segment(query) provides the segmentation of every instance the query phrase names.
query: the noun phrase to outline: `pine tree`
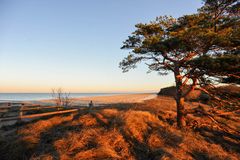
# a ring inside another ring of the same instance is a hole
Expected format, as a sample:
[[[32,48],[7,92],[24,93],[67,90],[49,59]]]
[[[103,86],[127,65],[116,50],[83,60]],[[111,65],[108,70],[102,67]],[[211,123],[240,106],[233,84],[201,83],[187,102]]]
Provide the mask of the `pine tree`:
[[[182,128],[185,124],[185,116],[187,113],[184,107],[184,98],[197,87],[207,93],[205,86],[208,86],[212,84],[220,77],[228,76],[227,74],[232,73],[239,70],[239,57],[236,59],[231,56],[227,57],[226,55],[229,54],[238,56],[239,48],[239,21],[238,12],[234,9],[240,5],[236,1],[216,0],[211,1],[205,1],[205,5],[201,8],[197,14],[187,15],[176,19],[172,17],[165,16],[156,18],[156,20],[146,24],[141,23],[136,25],[136,29],[123,44],[122,49],[130,49],[131,53],[120,63],[120,66],[125,73],[131,69],[136,68],[136,65],[141,62],[145,62],[149,69],[149,71],[156,71],[161,75],[165,75],[171,72],[174,73],[174,76],[176,87],[177,121],[178,127]],[[188,90],[182,90],[185,85],[189,85]],[[222,65],[227,69],[225,71],[221,70]],[[238,63],[235,67],[230,63]]]

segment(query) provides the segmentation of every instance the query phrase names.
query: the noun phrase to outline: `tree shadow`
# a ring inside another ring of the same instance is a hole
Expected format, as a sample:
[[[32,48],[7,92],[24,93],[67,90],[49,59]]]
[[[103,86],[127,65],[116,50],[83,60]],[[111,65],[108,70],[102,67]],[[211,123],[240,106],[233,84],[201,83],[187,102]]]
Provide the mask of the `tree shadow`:
[[[208,153],[201,151],[194,150],[194,151],[191,152],[193,153],[188,153],[194,158],[192,159],[199,160],[207,160],[211,158],[209,157]]]
[[[1,160],[20,160],[18,159],[27,160],[33,157],[33,159],[44,152],[42,151],[46,149],[49,149],[48,153],[54,157],[54,159],[59,159],[59,155],[56,149],[54,148],[53,143],[57,136],[58,136],[56,130],[63,128],[68,122],[68,121],[61,123],[50,128],[41,133],[40,132],[40,137],[37,143],[35,142],[31,142],[32,136],[30,135],[26,135],[28,136],[27,141],[25,138],[24,140],[24,135],[20,134],[18,134],[18,130],[22,130],[20,129],[25,125],[30,125],[36,123],[41,120],[47,120],[56,116],[48,116],[41,119],[37,119],[29,122],[17,124],[15,127],[16,127],[16,132],[15,130],[14,135],[10,135],[4,138],[0,137],[0,143],[1,147],[0,148]],[[66,114],[59,116],[61,117],[65,117],[71,115],[68,113]],[[76,128],[73,126],[71,126],[71,128]],[[65,130],[66,133],[69,129],[69,127],[68,130]],[[61,133],[64,133],[64,129],[62,130],[63,132]],[[29,137],[31,141],[28,141]]]
[[[161,148],[158,148],[153,150],[148,144],[148,139],[152,133],[153,131],[157,130],[161,132],[158,128],[151,126],[151,124],[148,124],[149,128],[144,134],[142,142],[132,135],[131,135],[119,125],[119,123],[123,123],[120,125],[125,125],[123,120],[118,118],[117,120],[114,120],[114,117],[107,117],[102,114],[98,112],[96,112],[91,114],[97,121],[100,125],[104,126],[105,129],[112,129],[112,127],[116,127],[117,131],[123,136],[124,140],[128,143],[130,147],[129,148],[131,155],[132,155],[138,160],[153,160],[157,158],[159,159],[163,157],[163,156],[171,158],[173,158],[173,155]],[[166,132],[165,134],[170,136],[174,142],[171,142],[166,140],[167,145],[174,147],[176,147],[181,143],[182,139],[178,136],[171,133]],[[97,114],[101,114],[101,116],[105,119],[107,119],[107,123],[98,117]],[[116,125],[112,125],[117,121],[118,121]]]
[[[235,152],[240,153],[240,135],[238,135],[230,133],[223,131],[212,129],[205,127],[201,127],[203,128],[198,128],[195,130],[201,134],[205,139],[207,142],[216,144],[221,145],[224,150],[228,152],[230,151],[234,151]]]
[[[164,150],[165,149],[159,148],[156,150],[152,150],[152,149],[147,143],[148,134],[145,135],[144,138],[143,142],[141,142],[134,137],[128,134],[122,129],[121,128],[120,132],[124,138],[126,142],[130,145],[130,151],[133,156],[138,160],[154,160],[156,157],[160,158],[164,156],[171,158],[174,157],[169,153]]]
[[[66,125],[70,122],[66,121],[68,122],[64,122],[52,127],[45,131],[40,134],[40,136],[38,144],[34,144],[36,145],[30,150],[32,150],[32,154],[31,156],[38,157],[41,155],[50,155],[54,158],[52,159],[60,159],[60,155],[56,148],[55,149],[54,142],[56,141],[67,135],[67,132],[72,131],[79,131],[81,127],[81,125],[71,126]],[[28,157],[30,158],[32,157]]]
[[[8,157],[8,158],[1,157],[0,159],[28,159],[36,157],[36,158],[42,155],[49,155],[55,159],[61,159],[61,154],[55,146],[54,143],[59,140],[63,138],[67,138],[69,132],[76,132],[78,133],[85,127],[78,121],[77,125],[73,125],[72,121],[78,120],[82,115],[90,114],[96,121],[98,125],[87,127],[90,128],[99,127],[104,129],[105,131],[116,130],[120,133],[126,143],[128,144],[130,153],[133,156],[138,160],[152,160],[157,158],[159,159],[165,157],[170,158],[174,158],[174,156],[161,147],[153,148],[148,143],[149,138],[153,132],[157,132],[160,137],[169,137],[163,140],[165,145],[172,147],[177,147],[182,141],[181,137],[171,132],[160,126],[155,126],[151,123],[147,123],[148,129],[144,131],[143,136],[143,140],[141,141],[129,133],[132,133],[122,127],[126,125],[123,118],[116,116],[108,116],[101,112],[101,108],[97,108],[87,109],[87,108],[82,110],[74,116],[71,120],[65,121],[45,130],[40,134],[38,142],[35,144],[31,144],[33,146],[31,148],[27,148],[28,144],[32,142],[23,141],[21,136],[18,137],[16,145],[21,145],[20,150],[15,153],[11,152],[11,149],[15,150],[13,146],[9,146],[5,149],[0,151],[5,151],[9,154],[16,154],[21,153],[15,157],[17,158]],[[70,157],[74,157],[78,153],[84,150],[92,149],[97,147],[96,137],[94,135],[91,140],[87,144],[84,148],[76,148],[68,154]],[[143,111],[139,108],[134,108],[134,105],[123,106],[123,104],[118,104],[119,106],[115,106],[109,105],[108,107],[104,107],[104,109],[109,108],[109,109],[113,108],[119,111],[124,111],[129,109],[139,111]],[[117,149],[114,150],[118,153]]]

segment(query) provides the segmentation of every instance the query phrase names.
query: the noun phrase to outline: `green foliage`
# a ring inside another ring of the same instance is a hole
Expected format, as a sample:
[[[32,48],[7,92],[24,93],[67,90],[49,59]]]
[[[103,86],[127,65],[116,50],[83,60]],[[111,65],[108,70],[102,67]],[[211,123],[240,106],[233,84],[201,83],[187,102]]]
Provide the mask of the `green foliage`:
[[[210,14],[215,17],[212,18],[216,18],[219,17],[224,14],[227,15],[231,14],[235,14],[235,15],[239,14],[239,0],[203,0],[204,4],[204,6],[199,9],[199,11],[205,13]]]
[[[240,46],[240,32],[239,9],[239,4],[238,0],[205,0],[204,5],[197,14],[187,15],[180,17],[176,19],[170,16],[165,16],[157,17],[156,20],[144,24],[142,23],[135,25],[136,29],[123,44],[122,49],[130,49],[131,51],[127,57],[120,62],[120,66],[124,72],[126,72],[136,67],[138,63],[143,62],[147,65],[150,71],[156,71],[161,75],[165,75],[173,71],[176,84],[176,99],[178,114],[178,126],[180,127],[184,124],[183,119],[184,112],[183,99],[197,86],[201,89],[209,94],[214,95],[205,89],[211,87],[213,82],[233,81],[228,78],[235,78],[239,77],[240,65],[239,67],[240,58],[239,54]],[[183,89],[184,85],[190,85],[189,90],[185,92]]]
[[[121,49],[131,49],[132,53],[121,62],[120,65],[124,71],[128,71],[130,69],[135,67],[137,63],[142,61],[146,61],[150,62],[149,69],[163,73],[160,71],[172,71],[174,67],[174,63],[181,60],[185,57],[189,55],[192,51],[196,49],[196,45],[189,45],[190,43],[194,44],[193,41],[197,38],[191,35],[194,35],[189,32],[195,32],[194,29],[188,30],[181,25],[181,20],[178,20],[171,17],[163,16],[165,17],[159,17],[154,21],[147,24],[143,24],[141,23],[136,25],[136,29],[128,39],[124,43]],[[186,37],[187,34],[190,37]],[[192,23],[197,23],[196,21]]]
[[[240,76],[240,55],[228,54],[222,54],[224,55],[210,56],[208,55],[197,58],[189,62],[189,63],[193,63],[197,68],[206,74],[210,76],[217,77],[219,82],[228,83],[238,83],[239,85],[240,79],[235,77]]]
[[[208,27],[213,30],[216,34],[215,40],[211,44],[212,47],[209,49],[208,56],[202,57],[198,57],[198,60],[193,60],[199,69],[205,73],[210,76],[218,77],[219,82],[228,83],[238,83],[239,85],[240,79],[240,59],[240,23],[239,19],[240,9],[239,10],[240,4],[238,0],[205,0],[205,5],[199,10],[200,14],[204,14],[208,22]],[[210,44],[208,40],[205,42]]]

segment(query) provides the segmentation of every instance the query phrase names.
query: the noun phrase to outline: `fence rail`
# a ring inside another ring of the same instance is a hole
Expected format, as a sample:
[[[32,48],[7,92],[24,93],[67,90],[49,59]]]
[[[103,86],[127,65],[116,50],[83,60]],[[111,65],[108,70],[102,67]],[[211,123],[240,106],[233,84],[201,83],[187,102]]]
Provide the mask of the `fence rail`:
[[[20,121],[29,120],[37,118],[49,116],[53,115],[57,115],[67,113],[71,113],[76,112],[80,109],[78,108],[70,108],[66,109],[62,107],[56,106],[50,106],[32,105],[28,105],[20,103],[14,103],[14,105],[9,105],[9,103],[5,104],[6,105],[1,104],[0,109],[0,129],[2,125],[3,126],[8,125],[10,124],[7,122],[12,122],[11,125],[15,122]],[[32,113],[28,111],[38,111],[42,112],[43,111],[44,113]],[[54,111],[49,111],[49,109],[57,109]],[[31,113],[25,115],[23,114],[27,112]],[[46,109],[46,112],[44,112],[45,111]]]
[[[89,105],[85,104],[77,105],[67,108],[56,106],[44,106],[32,104],[16,103],[4,103],[6,104],[0,103],[0,127],[3,126],[3,123],[9,121],[18,121],[29,120],[37,118],[49,116],[53,115],[57,115],[67,113],[76,112],[80,110],[81,109],[86,108],[97,107],[106,106],[106,104],[97,104],[89,103]],[[43,111],[46,110],[46,112],[42,113],[31,113],[31,111]],[[56,109],[56,111],[49,111],[49,109]],[[28,114],[24,114],[25,112],[29,112],[30,110],[30,113]]]
[[[28,119],[43,117],[48,116],[62,114],[67,113],[71,113],[76,112],[80,109],[71,109],[67,110],[59,111],[49,112],[37,114],[25,115],[21,116],[9,117],[1,118],[0,120],[3,121],[19,120]]]

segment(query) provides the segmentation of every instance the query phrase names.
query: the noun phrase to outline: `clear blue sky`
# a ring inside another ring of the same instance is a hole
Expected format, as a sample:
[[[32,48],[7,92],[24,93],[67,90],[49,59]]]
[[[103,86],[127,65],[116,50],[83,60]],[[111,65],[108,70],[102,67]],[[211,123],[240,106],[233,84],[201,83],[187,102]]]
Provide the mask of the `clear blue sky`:
[[[117,1],[113,0],[0,0],[0,92],[49,92],[52,88],[61,87],[67,91],[74,92],[115,92],[138,91],[142,92],[151,91],[157,91],[162,87],[174,84],[172,75],[166,76],[160,76],[155,73],[146,74],[147,70],[143,65],[127,73],[122,73],[118,65],[122,58],[126,56],[129,51],[120,50],[122,43],[130,33],[134,31],[134,24],[141,22],[148,22],[155,19],[156,16],[169,15],[176,17],[186,14],[194,13],[203,3],[199,0],[121,0]]]

